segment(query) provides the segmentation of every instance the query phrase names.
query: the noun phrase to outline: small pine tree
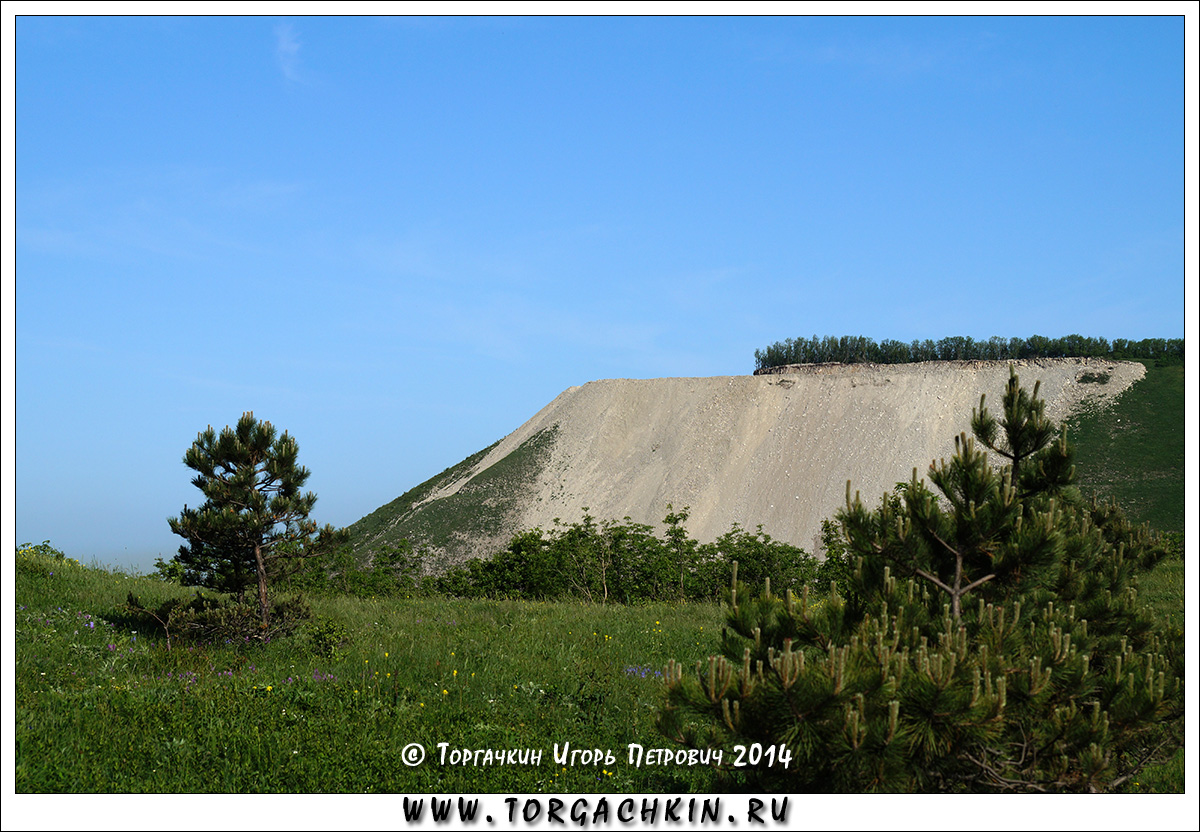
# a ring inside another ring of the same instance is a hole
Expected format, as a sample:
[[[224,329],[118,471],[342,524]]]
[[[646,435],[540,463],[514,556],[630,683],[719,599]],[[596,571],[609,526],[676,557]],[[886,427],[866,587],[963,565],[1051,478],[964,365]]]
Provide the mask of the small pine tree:
[[[344,541],[344,535],[327,526],[318,533],[317,524],[308,518],[317,498],[314,493],[300,493],[310,471],[297,463],[298,443],[286,432],[279,436],[270,422],[258,421],[247,411],[233,428],[227,427],[219,434],[210,426],[200,434],[184,456],[184,464],[198,473],[191,481],[207,498],[199,509],[184,508],[179,517],[167,519],[172,531],[188,540],[174,560],[183,567],[184,582],[237,594],[240,601],[247,586],[255,582],[262,630],[269,627],[270,605],[268,598],[269,565],[282,558],[303,556]]]
[[[731,750],[737,745],[776,748],[771,764],[745,774],[754,787],[799,791],[1107,791],[1118,787],[1150,761],[1173,751],[1182,742],[1182,639],[1156,627],[1136,603],[1136,575],[1152,567],[1168,550],[1160,539],[1132,526],[1116,506],[1085,503],[1072,486],[1071,447],[1044,415],[1044,402],[1022,389],[1014,372],[997,421],[982,401],[972,420],[973,437],[959,436],[953,458],[930,466],[931,491],[917,476],[870,511],[847,485],[847,505],[838,515],[846,551],[854,565],[847,594],[834,588],[825,599],[772,595],[769,584],[755,597],[734,577],[721,653],[688,675],[673,661],[666,671],[667,703],[659,718],[662,732],[682,744]],[[996,470],[975,440],[1008,460]]]

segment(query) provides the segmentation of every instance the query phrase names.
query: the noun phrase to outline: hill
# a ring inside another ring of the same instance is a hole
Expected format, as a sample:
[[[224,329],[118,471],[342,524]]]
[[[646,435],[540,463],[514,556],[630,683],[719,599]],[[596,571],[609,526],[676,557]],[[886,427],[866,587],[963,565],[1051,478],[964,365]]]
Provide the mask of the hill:
[[[373,512],[349,527],[360,556],[405,538],[436,553],[435,569],[494,552],[519,530],[580,519],[586,506],[593,516],[658,525],[670,504],[690,507],[688,534],[705,543],[738,524],[751,529],[759,525],[774,538],[817,552],[821,522],[844,504],[846,480],[872,502],[915,468],[923,475],[932,460],[953,453],[953,437],[969,428],[970,413],[985,393],[991,406],[998,406],[1013,363],[1025,383],[1039,381],[1051,418],[1060,422],[1073,413],[1105,406],[1146,374],[1141,363],[1092,358],[1001,361],[943,361],[890,365],[854,364],[791,365],[753,376],[595,381],[564,391],[513,433]]]
[[[1084,492],[1115,498],[1133,520],[1148,523],[1157,530],[1183,532],[1185,519],[1185,368],[1182,363],[1143,361],[1147,368],[1146,376],[1111,406],[1095,412],[1083,407],[1067,423],[1070,437],[1077,450],[1076,460],[1080,485]]]

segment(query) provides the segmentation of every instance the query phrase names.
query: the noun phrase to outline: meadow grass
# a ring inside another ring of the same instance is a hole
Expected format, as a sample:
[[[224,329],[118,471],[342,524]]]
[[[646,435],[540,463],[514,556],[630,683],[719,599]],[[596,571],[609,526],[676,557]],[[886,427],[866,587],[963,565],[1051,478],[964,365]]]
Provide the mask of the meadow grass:
[[[497,601],[312,599],[316,619],[308,632],[270,643],[167,645],[162,633],[137,622],[121,608],[130,590],[149,603],[183,591],[154,580],[113,574],[66,559],[26,554],[17,559],[16,661],[16,789],[21,792],[688,792],[713,789],[707,768],[635,768],[625,762],[628,742],[660,747],[654,716],[662,695],[661,670],[669,658],[698,658],[709,653],[722,618],[717,605],[653,605],[630,607]],[[437,743],[453,749],[542,750],[541,765],[467,766],[439,765]],[[555,765],[554,743],[613,751],[616,764]],[[430,753],[421,766],[405,766],[400,752],[415,741]],[[345,644],[329,634],[352,633]]]
[[[606,606],[592,604],[430,599],[380,600],[332,597],[311,598],[315,617],[296,635],[269,643],[167,644],[163,632],[123,608],[130,591],[148,607],[188,591],[154,579],[128,576],[38,552],[17,553],[15,631],[16,788],[18,792],[318,793],[577,792],[635,793],[724,791],[728,786],[705,767],[632,767],[625,756],[628,743],[666,747],[654,724],[662,700],[661,671],[668,658],[691,662],[715,652],[723,619],[717,604]],[[1169,626],[1184,626],[1184,560],[1173,557],[1141,580],[1140,595]],[[438,743],[451,749],[542,750],[540,765],[469,766],[438,764]],[[1127,791],[1183,792],[1183,750],[1171,762],[1147,769]],[[560,766],[553,759],[554,745],[612,750],[616,763]],[[430,755],[420,766],[405,766],[401,751],[415,741]]]

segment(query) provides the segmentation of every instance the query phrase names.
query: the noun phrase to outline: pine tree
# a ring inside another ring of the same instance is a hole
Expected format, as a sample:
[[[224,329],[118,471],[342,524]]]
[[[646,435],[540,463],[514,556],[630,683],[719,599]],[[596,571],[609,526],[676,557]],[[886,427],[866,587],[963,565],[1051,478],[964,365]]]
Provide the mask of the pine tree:
[[[207,539],[196,536],[200,532],[194,523],[186,544],[181,545],[171,564],[160,564],[159,569],[164,574],[175,574],[182,585],[204,587],[235,596],[239,604],[244,603],[246,590],[256,581],[256,565],[252,545],[237,535],[235,529],[228,530],[228,534],[222,537],[219,529],[209,529]],[[191,510],[185,505],[182,516],[190,516]],[[183,526],[172,530],[184,535]]]
[[[916,477],[869,511],[847,483],[847,504],[837,517],[854,567],[845,596],[835,586],[826,599],[772,595],[769,584],[754,598],[734,576],[722,652],[687,675],[675,662],[666,669],[668,699],[659,721],[666,736],[691,746],[773,748],[772,765],[743,772],[752,785],[789,791],[1108,791],[1182,742],[1182,638],[1157,628],[1136,603],[1136,576],[1154,565],[1168,550],[1160,539],[1130,525],[1116,506],[1085,503],[1074,488],[1070,446],[1044,415],[1044,402],[1021,388],[1014,372],[1003,399],[1003,417],[995,419],[982,400],[972,419],[973,437],[959,436],[953,458],[932,464],[928,477],[936,492]],[[1007,461],[996,470],[981,445]]]
[[[218,434],[211,426],[201,432],[184,457],[184,464],[198,473],[191,481],[207,498],[199,509],[184,508],[179,517],[167,519],[173,532],[188,540],[174,560],[183,565],[185,582],[242,595],[247,586],[255,582],[262,629],[269,625],[270,606],[268,596],[269,565],[282,558],[302,556],[317,551],[320,543],[342,539],[328,526],[317,536],[317,524],[308,517],[317,499],[314,493],[300,493],[311,472],[297,464],[298,444],[286,431],[279,436],[270,422],[258,421],[247,411],[233,428],[227,427]]]

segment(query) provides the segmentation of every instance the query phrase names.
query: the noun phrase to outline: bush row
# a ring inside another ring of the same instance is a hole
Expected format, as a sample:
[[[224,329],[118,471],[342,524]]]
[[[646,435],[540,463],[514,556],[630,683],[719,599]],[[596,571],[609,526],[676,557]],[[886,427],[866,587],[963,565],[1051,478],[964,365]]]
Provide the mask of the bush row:
[[[375,553],[369,566],[356,564],[348,546],[321,557],[302,560],[291,574],[279,576],[276,585],[289,590],[368,597],[405,597],[438,595],[450,597],[543,600],[575,599],[600,603],[638,603],[652,601],[719,600],[730,585],[732,563],[737,560],[742,578],[758,582],[770,578],[780,590],[806,585],[821,591],[845,573],[844,560],[838,557],[832,525],[826,530],[835,556],[821,561],[801,548],[772,538],[759,527],[751,533],[737,524],[715,541],[703,544],[689,536],[684,526],[689,512],[668,507],[661,536],[653,527],[629,520],[597,522],[585,509],[582,520],[568,525],[557,521],[552,529],[535,528],[515,534],[505,548],[488,558],[476,558],[439,576],[422,575],[426,554],[405,543]]]

